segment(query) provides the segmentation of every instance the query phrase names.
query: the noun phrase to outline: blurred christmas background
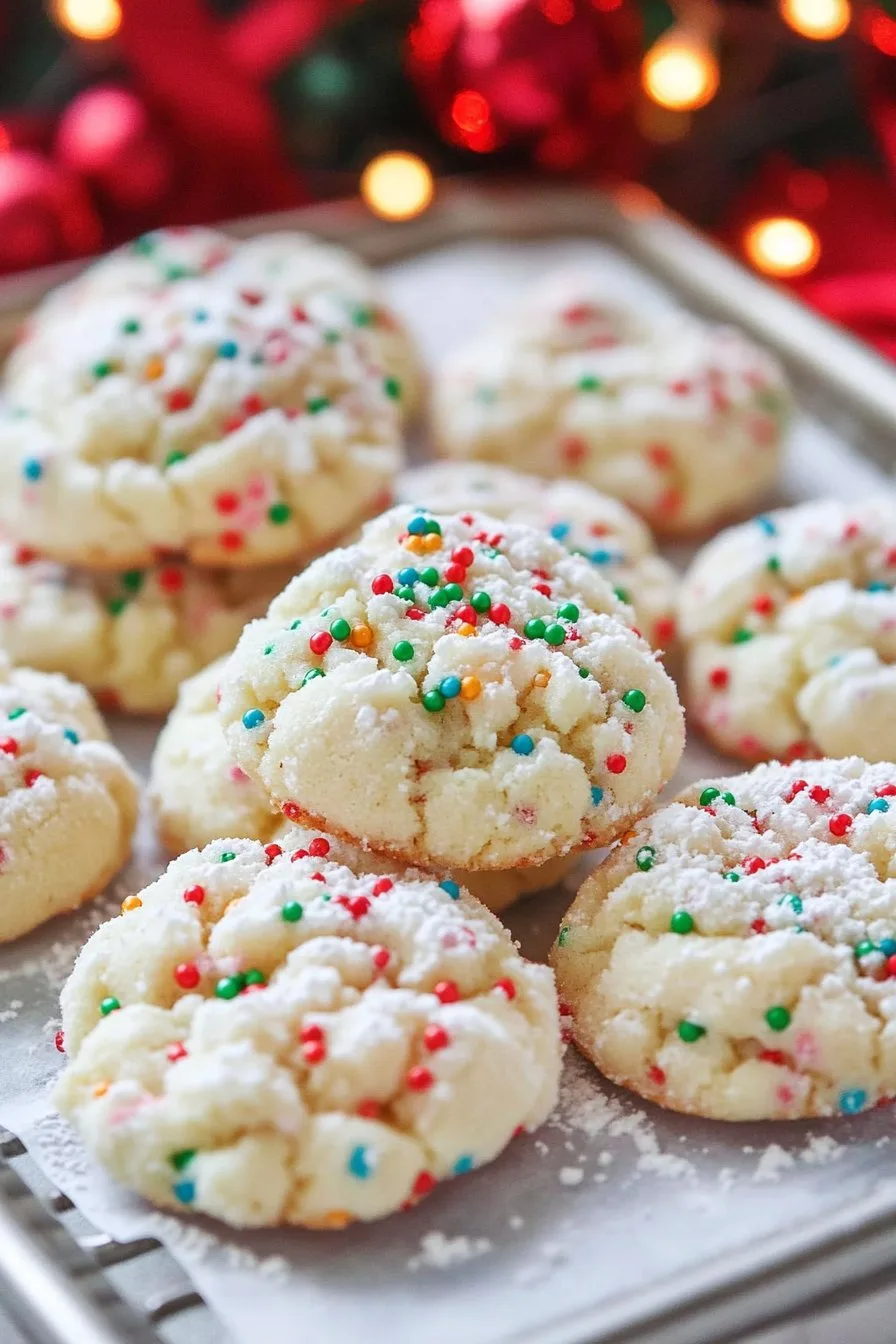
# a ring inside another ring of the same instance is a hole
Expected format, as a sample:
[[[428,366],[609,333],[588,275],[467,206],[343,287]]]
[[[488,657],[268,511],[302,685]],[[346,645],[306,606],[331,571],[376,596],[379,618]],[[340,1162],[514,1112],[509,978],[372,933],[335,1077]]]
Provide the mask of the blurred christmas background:
[[[896,357],[896,0],[297,0],[0,0],[0,273],[96,253],[153,226],[219,220],[358,193],[372,212],[398,221],[422,212],[448,177],[556,179],[598,185],[636,179],[756,267]]]

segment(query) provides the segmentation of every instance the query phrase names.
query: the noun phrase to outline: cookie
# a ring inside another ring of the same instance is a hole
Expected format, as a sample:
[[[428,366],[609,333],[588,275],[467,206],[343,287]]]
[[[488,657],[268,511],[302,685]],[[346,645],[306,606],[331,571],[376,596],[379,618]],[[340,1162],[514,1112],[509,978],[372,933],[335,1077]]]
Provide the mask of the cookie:
[[[536,1128],[556,1101],[560,1063],[559,1026],[552,974],[523,960],[499,922],[467,893],[421,878],[357,875],[328,856],[322,843],[311,856],[292,858],[256,841],[226,840],[177,858],[154,884],[124,903],[125,914],[101,927],[84,948],[62,995],[64,1044],[71,1061],[55,1090],[55,1103],[74,1123],[89,1150],[117,1179],[163,1207],[211,1215],[238,1226],[289,1224],[331,1228],[384,1216],[429,1193],[440,1181],[469,1172],[496,1157],[520,1128]]]
[[[586,881],[566,917],[551,958],[578,1046],[608,1077],[669,1108],[730,1121],[853,1114],[896,1096],[896,810],[896,765],[852,759],[761,765],[748,774],[698,784],[643,821]]]
[[[74,908],[99,893],[126,861],[137,819],[138,785],[118,751],[106,741],[106,730],[87,691],[63,678],[12,666],[0,655],[0,943],[15,939],[56,915]]]
[[[657,532],[669,537],[702,531],[746,507],[774,481],[791,399],[776,361],[733,329],[706,324],[684,313],[648,317],[605,306],[594,279],[560,277],[539,288],[518,310],[478,335],[446,360],[434,384],[433,421],[440,451],[446,456],[510,464],[545,477],[576,477],[621,500],[647,518]]]
[[[854,504],[826,499],[765,515],[721,534],[698,554],[681,588],[681,621],[687,661],[687,694],[693,718],[721,749],[749,761],[858,753],[869,760],[896,760],[896,538],[896,498],[883,491],[880,497]]]
[[[173,283],[155,293],[111,296],[76,309],[48,331],[45,357],[31,362],[9,388],[0,423],[0,525],[17,541],[57,560],[91,569],[145,568],[163,552],[184,552],[195,564],[249,568],[314,553],[381,506],[402,456],[393,382],[378,370],[352,332],[333,333],[275,291],[260,296],[237,291],[214,274]]]
[[[367,524],[358,543],[319,558],[274,600],[266,617],[247,626],[221,680],[220,712],[232,758],[291,819],[310,824],[402,862],[428,868],[501,869],[538,864],[612,839],[646,809],[678,764],[683,744],[682,714],[674,686],[648,645],[628,624],[632,616],[594,566],[543,532],[481,513],[436,516],[398,507]]]
[[[621,502],[595,491],[581,481],[558,480],[549,482],[502,467],[481,463],[448,463],[443,461],[403,472],[396,484],[396,499],[411,505],[428,504],[449,513],[481,508],[498,518],[509,519],[548,531],[568,549],[589,559],[615,588],[619,598],[633,606],[639,628],[654,648],[669,649],[676,636],[677,575],[669,563],[657,555],[647,526]]]
[[[218,231],[202,227],[158,229],[109,254],[87,268],[75,280],[50,292],[30,319],[7,367],[8,386],[13,389],[32,363],[45,359],[52,349],[54,324],[108,297],[156,294],[175,282],[211,276],[253,297],[273,288],[292,305],[310,304],[312,315],[338,334],[353,328],[377,363],[400,383],[400,407],[408,416],[418,408],[422,390],[422,365],[412,338],[389,306],[378,277],[353,253],[304,233],[280,232],[240,241]]]
[[[47,671],[59,671],[88,686],[106,707],[132,713],[165,713],[174,702],[180,682],[232,647],[246,622],[261,612],[294,571],[292,566],[265,567],[258,570],[200,570],[173,560],[144,569],[113,573],[69,569],[22,548],[0,543],[0,647],[13,661]]]
[[[217,689],[224,663],[223,658],[181,685],[177,703],[157,741],[150,768],[149,795],[164,846],[173,854],[200,847],[221,836],[276,841],[291,852],[309,845],[313,839],[326,838],[332,856],[355,871],[392,872],[392,865],[346,842],[285,820],[281,813],[271,805],[263,789],[230,759],[217,713]],[[451,876],[493,911],[503,910],[520,897],[558,884],[571,869],[574,859],[560,858],[538,867],[485,873],[441,872],[440,877]]]

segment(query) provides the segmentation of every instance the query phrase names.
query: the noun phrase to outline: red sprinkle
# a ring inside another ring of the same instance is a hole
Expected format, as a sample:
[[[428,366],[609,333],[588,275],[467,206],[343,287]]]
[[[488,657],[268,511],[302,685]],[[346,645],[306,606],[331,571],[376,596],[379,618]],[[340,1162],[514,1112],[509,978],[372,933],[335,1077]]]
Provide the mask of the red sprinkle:
[[[372,592],[376,595],[384,595],[392,592],[394,587],[392,578],[387,574],[384,573],[377,576],[372,580],[371,585]]]
[[[215,498],[215,507],[218,512],[224,514],[229,514],[235,512],[239,506],[239,497],[234,491],[226,491],[218,494]]]
[[[323,837],[316,837],[309,842],[308,849],[309,854],[315,857],[325,857],[330,851],[330,844],[328,840]]]
[[[243,533],[236,531],[227,531],[220,534],[219,543],[222,549],[230,551],[238,550],[243,546],[244,540]]]
[[[376,881],[372,890],[373,897],[377,897],[391,890],[393,886],[392,880],[388,878],[381,878]]]
[[[855,521],[851,521],[844,526],[843,535],[843,540],[853,540],[859,536],[861,529],[859,523]]]
[[[664,642],[672,641],[677,635],[677,623],[673,617],[664,617],[657,620],[655,624],[655,632],[657,640]]]
[[[658,1086],[664,1086],[666,1082],[666,1075],[663,1069],[654,1064],[650,1066],[647,1071],[647,1076],[652,1083]]]
[[[541,582],[533,584],[533,589],[548,598],[552,595],[550,586],[548,584]]]
[[[450,1044],[450,1037],[447,1031],[441,1026],[437,1024],[431,1024],[425,1028],[423,1035],[423,1043],[426,1049],[431,1052],[435,1052],[444,1048]]]
[[[524,641],[517,636],[513,636],[508,643],[511,650],[518,651],[523,647]]]
[[[264,851],[266,858],[266,865],[269,866],[276,858],[281,856],[283,852],[282,848],[277,843],[272,843],[265,846]]]
[[[391,960],[390,952],[385,947],[377,946],[372,949],[371,955],[373,963],[376,968],[380,970],[384,970]]]
[[[511,618],[511,613],[509,607],[503,603],[493,604],[488,613],[490,619],[497,624],[508,624]]]
[[[475,626],[479,615],[471,605],[465,605],[456,611],[456,618],[460,621]]]
[[[185,902],[194,904],[198,906],[204,902],[205,896],[205,889],[200,885],[194,885],[183,891],[183,898]]]
[[[766,922],[763,918],[759,917],[752,922],[750,927],[753,932],[757,934],[764,934],[769,930]]]
[[[167,1046],[166,1054],[169,1062],[177,1062],[188,1055],[188,1051],[182,1042],[177,1042]]]
[[[63,1030],[57,1030],[54,1036],[54,1044],[57,1051],[61,1053],[65,1053],[64,1034]]]
[[[172,412],[176,412],[184,410],[190,407],[193,401],[193,395],[188,388],[175,388],[168,393],[166,401],[168,410]]]
[[[626,756],[620,753],[614,753],[607,757],[605,763],[607,769],[614,774],[621,774],[626,770],[628,762]]]
[[[719,666],[710,670],[708,677],[709,684],[717,689],[723,689],[728,686],[730,679],[729,669]]]
[[[299,848],[292,853],[290,857],[292,863],[310,856],[307,849]]]
[[[517,991],[515,984],[510,978],[501,978],[494,984],[494,989],[503,993],[508,1000],[512,1001],[516,997]]]
[[[323,1040],[310,1040],[303,1044],[302,1051],[304,1058],[308,1064],[317,1064],[323,1062],[326,1056],[326,1046]]]
[[[896,954],[887,959],[886,966],[888,976],[892,977],[896,977]]]
[[[753,610],[758,614],[763,615],[770,615],[774,610],[775,604],[771,596],[767,594],[759,594],[753,599],[752,606]]]
[[[14,557],[15,564],[24,565],[34,561],[37,557],[37,553],[33,548],[22,545],[15,548]]]
[[[409,607],[405,613],[406,618],[416,621],[423,619],[425,613],[421,609],[414,607]]]
[[[466,570],[461,564],[453,563],[446,566],[443,576],[445,582],[462,584],[466,577]]]
[[[409,1069],[406,1076],[406,1084],[410,1090],[420,1092],[425,1091],[432,1087],[435,1081],[434,1076],[426,1066],[416,1065]]]
[[[364,1118],[375,1119],[379,1118],[382,1108],[380,1102],[375,1099],[364,1099],[356,1106],[356,1114]]]
[[[788,1066],[788,1061],[787,1056],[783,1051],[771,1049],[763,1049],[758,1056],[760,1060],[779,1066]]]
[[[317,1023],[308,1023],[301,1029],[300,1036],[300,1041],[304,1044],[311,1042],[318,1042],[324,1040],[324,1035],[323,1028]]]
[[[877,797],[889,797],[896,796],[896,785],[892,784],[888,784],[875,791]]]
[[[809,790],[809,797],[816,803],[821,805],[828,801],[831,795],[829,789],[816,785]]]
[[[5,738],[0,741],[0,752],[13,756],[17,755],[19,751],[19,744],[14,738]]]
[[[174,978],[179,987],[187,990],[195,988],[199,984],[201,977],[199,969],[194,962],[186,962],[176,965],[174,972]]]
[[[31,788],[40,778],[44,777],[43,772],[37,769],[32,768],[25,771],[24,778],[25,787]]]
[[[412,1190],[414,1197],[418,1198],[422,1198],[430,1193],[435,1187],[437,1182],[434,1176],[428,1171],[421,1171],[415,1181]]]
[[[803,779],[798,779],[792,784],[790,789],[785,797],[785,802],[792,802],[798,794],[806,790],[808,787],[807,781]]]
[[[458,1001],[460,997],[460,992],[457,984],[453,981],[440,981],[434,987],[433,992],[442,1004],[449,1004]]]
[[[646,448],[645,453],[649,461],[654,465],[661,469],[668,468],[674,461],[674,456],[669,447],[663,444],[652,444]]]
[[[173,593],[180,591],[184,586],[185,580],[183,572],[176,568],[163,568],[158,571],[157,578],[158,585],[164,592]]]
[[[287,801],[282,804],[281,809],[282,813],[290,820],[294,821],[298,820],[301,815],[301,810],[298,804],[292,801]]]
[[[849,831],[854,821],[848,814],[842,813],[836,815],[830,819],[828,824],[830,832],[837,837],[842,837]]]
[[[309,641],[309,645],[311,652],[317,655],[324,655],[333,643],[333,636],[327,631],[318,631],[312,635]]]
[[[456,549],[452,554],[452,561],[461,566],[468,567],[474,562],[474,553],[469,547],[463,546]]]
[[[341,896],[336,898],[336,903],[341,905],[346,909],[353,919],[357,921],[367,914],[370,908],[370,901],[368,897],[362,896],[353,897]]]

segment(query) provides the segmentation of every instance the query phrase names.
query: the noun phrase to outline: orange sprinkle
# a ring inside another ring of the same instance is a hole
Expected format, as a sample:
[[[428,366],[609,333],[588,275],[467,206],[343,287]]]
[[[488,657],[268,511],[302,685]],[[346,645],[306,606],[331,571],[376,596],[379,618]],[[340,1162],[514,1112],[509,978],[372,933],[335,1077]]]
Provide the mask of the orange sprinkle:
[[[144,378],[148,381],[152,381],[161,377],[165,370],[165,363],[161,356],[152,356],[148,359],[144,368]]]
[[[479,678],[470,674],[462,679],[460,695],[462,699],[469,701],[476,699],[481,693],[482,687]]]
[[[124,900],[121,904],[121,909],[122,913],[126,913],[142,906],[142,901],[140,897],[136,895],[131,895]]]
[[[353,1220],[352,1215],[344,1210],[333,1210],[324,1214],[321,1220],[322,1227],[337,1229],[341,1229],[350,1224]]]
[[[474,635],[476,631],[474,626],[465,622],[458,627],[457,632],[460,636],[467,637]]]
[[[109,1089],[109,1083],[104,1081],[95,1084],[92,1090],[94,1097],[99,1098],[105,1095]]]
[[[428,533],[418,539],[422,542],[423,551],[427,553],[434,552],[440,550],[443,544],[443,539],[441,535],[434,533]]]
[[[418,555],[423,554],[425,550],[425,539],[422,535],[407,535],[402,544],[404,548]]]
[[[534,676],[533,681],[534,685],[538,687],[543,688],[548,685],[550,678],[550,673],[546,672],[539,672]]]
[[[365,624],[359,624],[352,629],[349,639],[351,646],[358,649],[366,648],[373,642],[373,633],[370,627]]]
[[[635,837],[635,829],[630,829],[623,834],[620,838],[620,844],[622,845],[626,844]]]

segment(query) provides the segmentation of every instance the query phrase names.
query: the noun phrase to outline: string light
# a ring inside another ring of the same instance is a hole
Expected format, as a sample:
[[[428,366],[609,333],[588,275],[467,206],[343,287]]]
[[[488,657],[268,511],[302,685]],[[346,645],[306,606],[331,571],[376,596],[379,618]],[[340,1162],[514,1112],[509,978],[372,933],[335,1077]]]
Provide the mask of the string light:
[[[896,21],[878,8],[872,8],[864,10],[861,21],[863,37],[885,55],[896,56]]]
[[[433,176],[427,164],[417,155],[405,152],[392,151],[382,153],[368,162],[361,176],[360,189],[362,198],[373,213],[390,220],[407,220],[419,214],[431,203],[434,192]]]
[[[789,27],[802,36],[821,41],[834,39],[846,32],[851,20],[852,12],[849,0],[780,0],[780,15]]]
[[[713,98],[719,87],[719,70],[716,58],[709,46],[693,35],[674,30],[658,40],[645,55],[642,65],[642,85],[648,96],[662,107],[676,111],[689,111],[705,106]]]
[[[748,258],[756,268],[765,274],[781,278],[793,278],[807,273],[815,267],[821,254],[821,245],[817,232],[803,221],[792,217],[770,217],[756,222],[747,230],[744,240],[744,248]]]
[[[111,38],[119,29],[122,19],[122,14],[119,0],[56,0],[54,13],[57,23],[76,37],[86,40],[99,41]]]

